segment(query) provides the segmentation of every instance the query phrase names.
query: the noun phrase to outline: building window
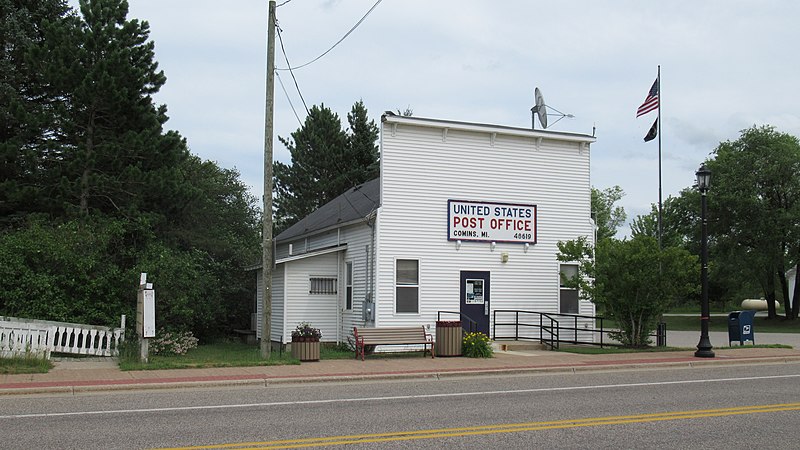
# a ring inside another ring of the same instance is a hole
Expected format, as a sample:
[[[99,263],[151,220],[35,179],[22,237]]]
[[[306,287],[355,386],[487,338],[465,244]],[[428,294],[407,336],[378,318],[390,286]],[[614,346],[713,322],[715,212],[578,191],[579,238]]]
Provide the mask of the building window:
[[[396,264],[396,313],[419,313],[419,260],[413,260],[397,259]]]
[[[560,264],[559,287],[559,303],[560,313],[565,314],[579,314],[579,297],[577,289],[565,286],[564,283],[563,277],[570,279],[578,277],[578,264]]]
[[[309,290],[309,294],[313,294],[330,295],[337,294],[337,277],[310,277]]]
[[[353,262],[346,262],[346,289],[345,310],[352,310],[353,298]]]

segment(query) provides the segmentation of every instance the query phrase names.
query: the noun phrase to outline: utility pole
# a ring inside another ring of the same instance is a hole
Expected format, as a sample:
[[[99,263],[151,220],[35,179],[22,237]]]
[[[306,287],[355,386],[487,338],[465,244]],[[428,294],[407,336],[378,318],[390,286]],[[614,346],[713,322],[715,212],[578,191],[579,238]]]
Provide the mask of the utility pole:
[[[264,149],[263,216],[262,247],[262,310],[261,321],[262,329],[260,345],[261,357],[265,359],[269,358],[271,354],[271,318],[272,294],[273,242],[272,198],[273,186],[273,125],[274,103],[274,63],[276,8],[275,0],[269,0],[268,9],[266,95]]]

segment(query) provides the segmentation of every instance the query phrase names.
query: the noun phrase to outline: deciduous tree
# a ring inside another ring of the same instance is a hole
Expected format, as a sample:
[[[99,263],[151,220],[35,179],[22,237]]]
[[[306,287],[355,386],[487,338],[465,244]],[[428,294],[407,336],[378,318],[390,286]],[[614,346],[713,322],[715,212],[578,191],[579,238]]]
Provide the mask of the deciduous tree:
[[[620,186],[614,186],[603,190],[591,188],[591,206],[597,228],[597,241],[612,238],[615,236],[620,226],[623,225],[627,217],[623,207],[614,205],[624,197],[624,192]]]
[[[783,298],[788,319],[796,317],[788,302],[788,285],[785,274],[788,268],[800,259],[800,146],[797,137],[775,131],[774,127],[762,126],[743,130],[739,139],[721,143],[714,152],[714,157],[706,164],[712,171],[712,185],[709,195],[710,227],[718,245],[727,257],[734,258],[741,264],[753,268],[769,308],[769,318],[777,317],[774,303],[777,298]]]
[[[597,243],[596,254],[586,238],[558,243],[558,260],[564,262],[577,261],[579,265],[578,277],[563,280],[565,285],[578,288],[581,296],[595,303],[605,316],[615,320],[620,330],[611,335],[625,346],[640,347],[648,344],[649,336],[656,327],[659,317],[669,309],[675,298],[684,297],[698,290],[699,265],[696,257],[679,248],[671,247],[660,249],[655,238],[640,235],[628,240],[605,239]]]

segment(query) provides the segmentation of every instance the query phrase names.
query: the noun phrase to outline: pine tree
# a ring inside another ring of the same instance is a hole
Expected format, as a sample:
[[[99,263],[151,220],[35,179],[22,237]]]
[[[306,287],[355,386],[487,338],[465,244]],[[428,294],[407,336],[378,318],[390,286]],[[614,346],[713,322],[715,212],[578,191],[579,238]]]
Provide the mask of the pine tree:
[[[80,16],[68,8],[63,0],[0,0],[0,69],[3,77],[0,81],[0,134],[0,292],[0,315],[12,314],[77,322],[102,323],[118,320],[119,314],[130,314],[130,282],[146,270],[162,292],[157,313],[168,327],[191,330],[205,337],[245,326],[249,320],[249,274],[242,269],[260,252],[258,211],[238,173],[188,155],[186,143],[177,132],[162,130],[167,119],[165,107],[154,104],[152,97],[167,80],[156,64],[147,22],[127,19],[128,2],[119,0],[80,0]]]
[[[350,127],[348,135],[348,152],[351,163],[348,167],[348,178],[359,184],[378,177],[380,172],[379,159],[379,149],[377,143],[379,135],[378,128],[374,121],[368,119],[368,112],[362,101],[360,100],[353,105],[351,112],[347,115]]]
[[[33,49],[42,44],[45,38],[43,27],[66,19],[69,10],[64,0],[0,0],[0,92],[0,225],[14,222],[28,213],[42,211],[42,161],[47,152],[47,139],[52,133],[53,118],[51,113],[55,99],[46,92],[47,83],[39,67],[48,61],[34,61],[31,56]]]
[[[347,184],[342,171],[347,141],[347,137],[343,130],[339,116],[323,105],[312,107],[302,127],[293,132],[290,139],[279,137],[280,141],[289,149],[291,156],[291,167],[279,162],[275,162],[275,183],[277,194],[275,199],[276,225],[278,231],[286,228],[304,217],[318,207],[339,195]]]
[[[323,105],[312,107],[301,128],[292,133],[290,139],[279,137],[280,141],[289,149],[291,156],[291,165],[274,162],[274,182],[276,193],[274,204],[275,227],[277,232],[284,230],[318,208],[353,187],[377,177],[379,173],[379,159],[377,146],[378,130],[374,121],[369,121],[363,102],[358,101],[348,115],[349,132],[344,132],[339,116]]]
[[[165,106],[156,106],[151,98],[167,80],[154,61],[154,42],[148,41],[149,24],[127,19],[128,5],[125,0],[80,0],[81,21],[64,21],[45,27],[46,45],[39,49],[36,60],[53,62],[42,67],[50,83],[51,95],[60,99],[55,108],[57,129],[54,134],[57,151],[48,156],[50,178],[58,181],[53,195],[60,203],[53,208],[62,208],[65,213],[84,216],[93,211],[132,217],[140,212],[155,211],[162,213],[179,194],[177,168],[188,155],[184,140],[175,132],[163,133],[162,126],[167,120]]]

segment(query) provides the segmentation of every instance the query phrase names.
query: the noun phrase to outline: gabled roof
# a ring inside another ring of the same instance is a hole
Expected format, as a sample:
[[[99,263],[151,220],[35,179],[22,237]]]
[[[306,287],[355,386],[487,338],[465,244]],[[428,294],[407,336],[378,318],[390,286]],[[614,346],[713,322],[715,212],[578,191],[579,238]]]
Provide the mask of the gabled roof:
[[[365,219],[371,213],[380,206],[380,177],[352,188],[316,210],[278,235],[274,240],[278,241],[284,241]]]

